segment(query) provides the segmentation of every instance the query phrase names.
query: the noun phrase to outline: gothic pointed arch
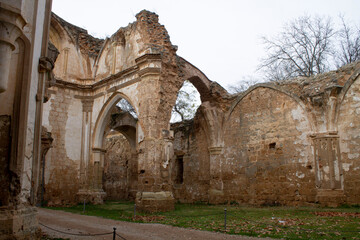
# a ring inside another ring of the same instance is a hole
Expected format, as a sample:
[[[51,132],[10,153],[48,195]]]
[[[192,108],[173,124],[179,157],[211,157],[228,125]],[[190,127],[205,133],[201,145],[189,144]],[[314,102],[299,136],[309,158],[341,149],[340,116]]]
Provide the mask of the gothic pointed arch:
[[[109,129],[107,127],[108,122],[110,119],[111,110],[121,99],[125,99],[126,100],[133,106],[134,106],[132,102],[129,97],[122,93],[118,92],[116,92],[108,99],[101,109],[96,120],[93,133],[93,147],[96,148],[101,148],[103,144],[103,140],[104,136]],[[129,124],[133,127],[134,123]],[[138,119],[138,124],[140,124]]]
[[[304,102],[299,97],[292,93],[284,90],[271,83],[260,83],[251,87],[244,92],[239,95],[233,102],[227,112],[227,119],[229,119],[237,105],[248,95],[259,88],[267,88],[278,92],[286,95],[296,102],[306,114],[310,124],[312,132],[315,128],[313,118],[310,112]]]

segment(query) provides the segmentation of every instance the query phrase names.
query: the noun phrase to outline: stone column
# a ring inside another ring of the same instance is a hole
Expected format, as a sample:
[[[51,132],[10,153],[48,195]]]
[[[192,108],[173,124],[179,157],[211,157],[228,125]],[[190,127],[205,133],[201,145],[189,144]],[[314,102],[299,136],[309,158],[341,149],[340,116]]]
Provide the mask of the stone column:
[[[328,104],[324,105],[326,106],[325,111],[326,117],[325,115],[326,121],[326,127],[328,132],[336,132],[337,130],[336,119],[337,111],[336,113],[338,98],[338,94],[341,92],[342,88],[341,86],[333,86],[326,89],[325,88],[326,92],[324,95],[325,100],[324,101]]]
[[[92,148],[93,156],[93,178],[91,182],[90,193],[91,198],[91,202],[95,204],[102,204],[106,194],[103,189],[102,184],[102,179],[104,164],[104,155],[106,151],[105,149],[96,148]]]
[[[62,58],[64,58],[63,62],[64,60],[63,65],[63,78],[66,79],[67,79],[68,73],[67,75],[68,71],[68,60],[69,48],[67,47],[63,49],[64,57]]]
[[[346,197],[344,193],[342,166],[340,144],[340,136],[337,131],[337,126],[336,122],[338,103],[338,97],[342,87],[335,85],[327,88],[319,95],[314,96],[310,98],[312,103],[311,112],[314,112],[318,115],[323,115],[323,118],[319,117],[320,121],[317,122],[317,131],[310,135],[313,146],[315,178],[317,192],[315,200],[323,206],[328,206],[335,207],[345,202]]]
[[[116,42],[114,42],[110,45],[112,45],[113,51],[112,65],[111,74],[115,74],[116,72],[116,55],[118,54],[116,54],[118,43]]]
[[[22,30],[26,23],[21,14],[14,12],[9,9],[5,8],[6,4],[1,6],[0,17],[1,22],[0,27],[0,93],[5,92],[8,86],[11,57],[12,51],[15,50],[15,42],[18,37],[22,34]]]
[[[169,177],[165,173],[163,166],[166,162],[164,158],[167,145],[163,140],[148,139],[143,141],[140,145],[138,173],[139,173],[138,182],[138,191],[136,195],[136,200],[137,208],[141,211],[148,212],[169,211],[174,209],[174,199],[170,184]]]
[[[223,147],[209,147],[208,150],[209,150],[210,160],[210,181],[209,198],[209,202],[214,204],[219,203],[223,201],[223,194],[224,196],[223,189],[222,171],[221,168],[221,154]]]
[[[102,158],[100,149],[99,151],[92,149],[91,144],[91,131],[93,99],[83,99],[82,102],[82,131],[81,146],[80,169],[80,188],[78,194],[78,199],[80,203],[84,201],[95,203],[102,203],[102,196],[99,201],[97,191],[98,193],[100,188],[102,192],[101,181],[99,186],[99,172],[101,168],[101,160]],[[93,150],[93,162],[91,162],[91,154]]]
[[[41,157],[40,176],[39,183],[38,185],[42,188],[38,189],[37,198],[37,205],[38,205],[42,206],[43,202],[43,198],[45,189],[45,179],[46,155],[48,151],[52,146],[53,139],[51,135],[51,132],[48,132],[46,128],[42,125],[41,140]]]
[[[102,174],[105,150],[98,148],[92,148],[91,143],[92,133],[91,135],[92,130],[91,125],[92,121],[92,117],[93,99],[83,99],[82,102],[83,117],[82,118],[82,133],[81,148],[80,171],[80,188],[78,194],[78,201],[81,202],[85,201],[90,202],[95,204],[99,204],[103,203],[103,198],[105,197],[105,193],[102,188]]]
[[[209,150],[210,166],[210,177],[209,200],[210,203],[220,203],[224,201],[223,196],[223,188],[221,155],[224,145],[223,128],[224,114],[219,107],[209,102],[204,102],[200,107],[201,112],[203,117],[205,121],[204,128],[205,133],[208,138],[209,145],[208,152]]]
[[[140,94],[142,95],[139,119],[142,124],[144,133],[144,139],[139,142],[138,149],[138,191],[136,195],[136,199],[137,209],[148,212],[167,211],[174,209],[174,198],[170,186],[169,177],[162,177],[162,168],[166,160],[165,158],[168,146],[166,139],[169,131],[163,128],[169,124],[159,121],[158,112],[160,101],[160,86],[159,82],[161,77],[161,54],[146,54],[135,60],[139,68],[138,74],[141,79],[141,83]]]
[[[92,114],[93,100],[88,99],[84,99],[83,101],[82,99],[82,127],[81,148],[80,170],[80,189],[84,190],[88,188],[87,179],[88,181],[88,168],[90,161],[90,153],[91,147],[90,149],[91,137],[91,126]]]

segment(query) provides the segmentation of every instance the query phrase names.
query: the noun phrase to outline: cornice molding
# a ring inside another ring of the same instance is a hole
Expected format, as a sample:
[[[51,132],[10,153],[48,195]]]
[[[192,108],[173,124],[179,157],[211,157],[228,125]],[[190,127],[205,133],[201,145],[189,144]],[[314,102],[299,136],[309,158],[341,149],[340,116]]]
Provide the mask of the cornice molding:
[[[113,92],[119,89],[130,85],[140,81],[142,77],[153,75],[160,75],[161,71],[161,67],[147,66],[143,66],[152,62],[156,62],[161,61],[161,54],[146,54],[134,60],[138,64],[119,72],[111,75],[96,82],[89,84],[84,84],[66,81],[58,78],[54,86],[61,88],[65,88],[80,91],[86,91],[88,96],[77,95],[77,98],[94,98],[95,96],[104,95],[98,93],[92,96],[92,94],[95,94],[98,89],[105,88],[103,92],[109,93]]]

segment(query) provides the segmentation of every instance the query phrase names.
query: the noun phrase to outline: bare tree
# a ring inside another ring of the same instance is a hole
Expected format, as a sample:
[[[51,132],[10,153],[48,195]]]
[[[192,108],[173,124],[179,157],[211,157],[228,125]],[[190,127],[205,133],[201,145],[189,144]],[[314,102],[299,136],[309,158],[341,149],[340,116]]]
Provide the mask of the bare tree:
[[[262,82],[261,80],[256,78],[253,76],[247,76],[241,78],[243,79],[234,84],[228,86],[228,91],[233,94],[243,92],[247,90],[250,87],[258,83]]]
[[[360,29],[358,26],[350,25],[344,21],[344,16],[340,16],[342,23],[342,28],[338,31],[338,35],[339,47],[337,51],[335,51],[335,56],[337,68],[347,64],[360,60]]]
[[[298,76],[309,76],[324,72],[330,69],[330,65],[329,60],[332,55],[333,51],[332,41],[335,34],[331,18],[318,17],[302,16],[285,25],[282,32],[276,38],[269,38],[263,37],[263,41],[268,55],[263,59],[259,67],[260,70],[264,71],[266,79],[275,81]]]

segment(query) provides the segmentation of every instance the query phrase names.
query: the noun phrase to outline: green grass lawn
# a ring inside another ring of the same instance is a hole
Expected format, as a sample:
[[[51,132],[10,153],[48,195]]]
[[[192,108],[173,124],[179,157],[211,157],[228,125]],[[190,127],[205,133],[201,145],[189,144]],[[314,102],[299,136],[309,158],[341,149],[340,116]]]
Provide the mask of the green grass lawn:
[[[290,239],[360,239],[360,207],[327,208],[295,207],[246,207],[234,205],[183,204],[176,204],[174,211],[170,212],[151,214],[136,213],[134,218],[134,202],[114,201],[99,205],[86,205],[86,209],[83,213],[83,205],[79,205],[71,207],[58,207],[49,209],[62,210],[75,213],[96,216],[118,220],[136,222],[149,222],[165,224],[181,227],[211,231],[224,232],[230,234],[237,234],[251,236]],[[227,211],[226,226],[226,231],[224,228],[224,211],[225,207]]]

